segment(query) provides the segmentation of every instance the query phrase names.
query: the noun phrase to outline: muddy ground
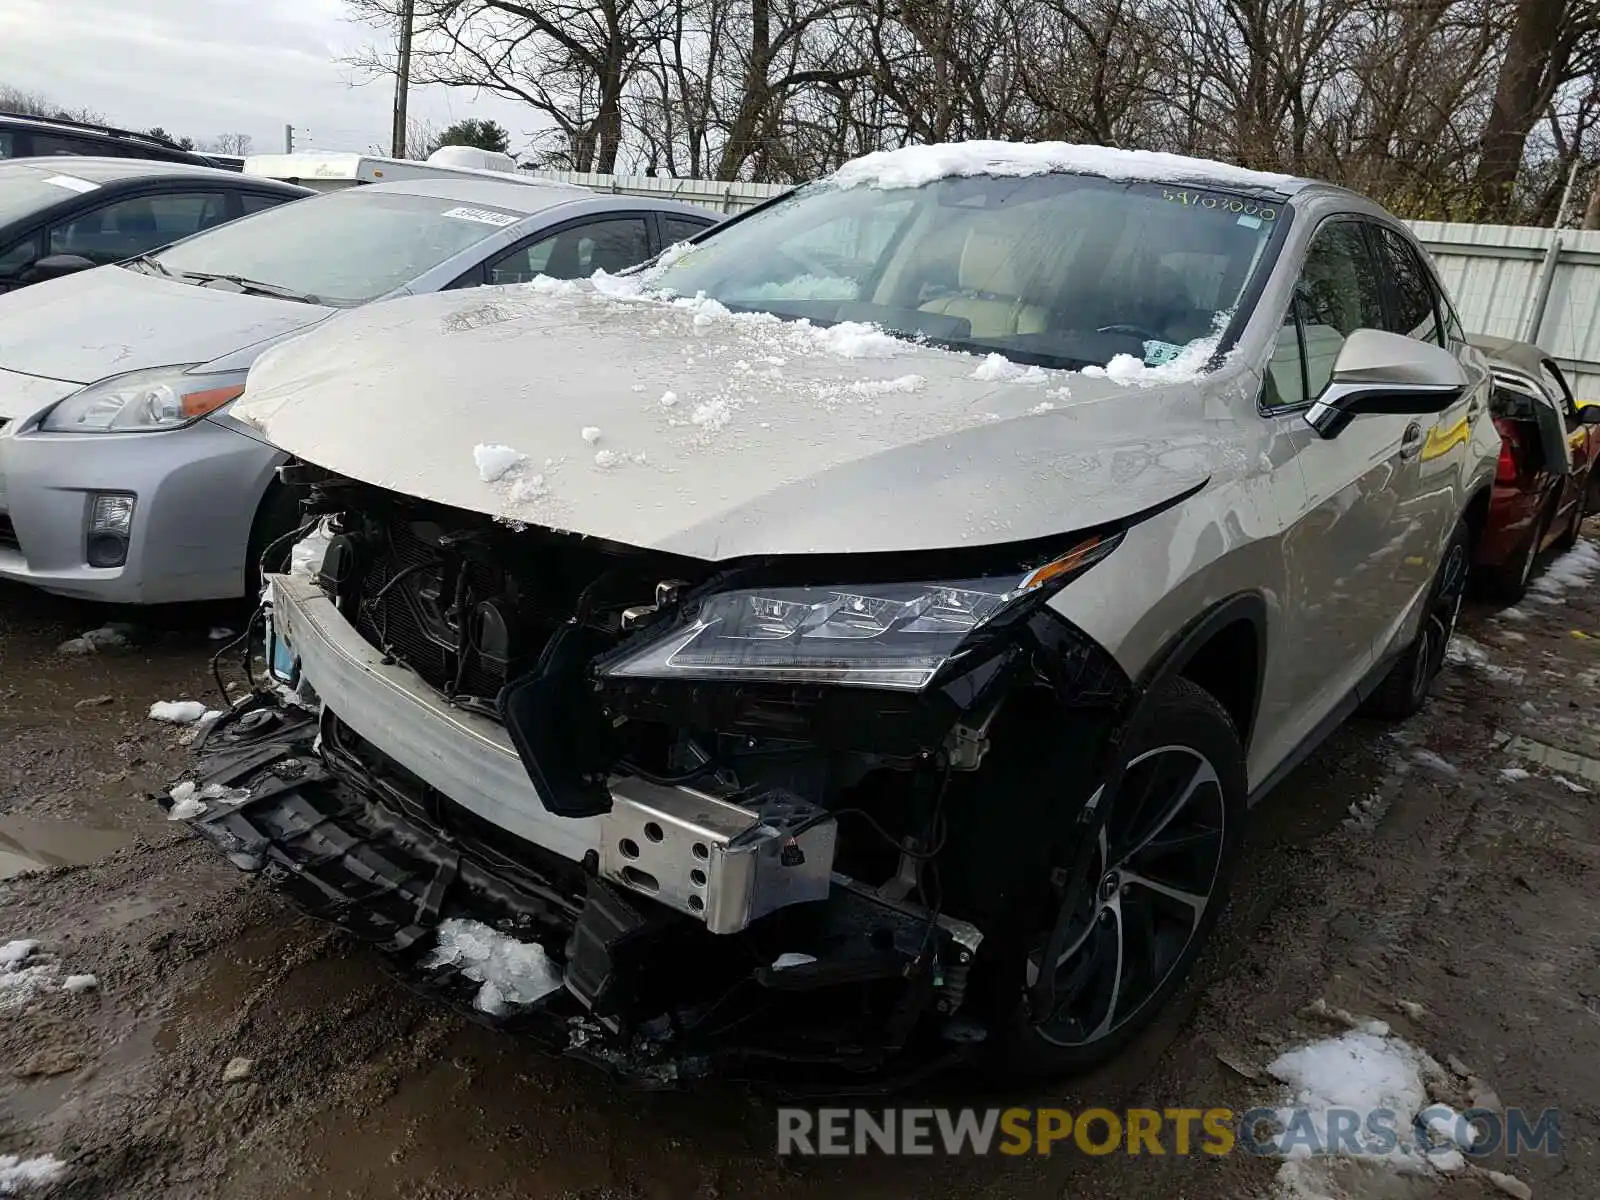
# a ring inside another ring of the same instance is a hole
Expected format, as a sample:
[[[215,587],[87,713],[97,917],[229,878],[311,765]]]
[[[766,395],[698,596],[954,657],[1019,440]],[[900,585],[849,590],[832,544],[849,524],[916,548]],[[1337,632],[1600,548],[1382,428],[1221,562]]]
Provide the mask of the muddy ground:
[[[34,937],[65,974],[94,973],[97,991],[49,991],[0,1013],[0,1154],[55,1155],[67,1168],[39,1197],[628,1198],[976,1196],[1133,1196],[1225,1200],[1271,1195],[1275,1164],[1254,1158],[1138,1158],[778,1160],[769,1101],[733,1085],[686,1096],[624,1093],[580,1064],[553,1061],[403,993],[370,954],[298,916],[164,818],[150,798],[185,762],[180,732],[145,718],[153,700],[209,698],[210,626],[241,615],[196,610],[162,615],[127,647],[63,658],[57,644],[107,619],[102,611],[0,590],[0,875],[0,939]],[[1062,1086],[983,1102],[1251,1108],[1282,1093],[1260,1070],[1279,1050],[1328,1029],[1301,1009],[1318,1000],[1389,1021],[1409,1041],[1486,1079],[1505,1105],[1563,1109],[1563,1156],[1509,1165],[1539,1198],[1600,1195],[1600,873],[1600,801],[1570,763],[1536,764],[1517,735],[1582,755],[1600,755],[1600,587],[1551,603],[1527,602],[1509,616],[1474,607],[1465,615],[1466,657],[1449,667],[1428,710],[1397,733],[1360,721],[1346,727],[1258,809],[1231,909],[1201,971],[1169,1016],[1115,1065]],[[1484,1175],[1348,1183],[1363,1198],[1497,1195]],[[223,1080],[233,1058],[252,1060],[247,1077]],[[1511,782],[1499,771],[1520,764],[1531,776]]]

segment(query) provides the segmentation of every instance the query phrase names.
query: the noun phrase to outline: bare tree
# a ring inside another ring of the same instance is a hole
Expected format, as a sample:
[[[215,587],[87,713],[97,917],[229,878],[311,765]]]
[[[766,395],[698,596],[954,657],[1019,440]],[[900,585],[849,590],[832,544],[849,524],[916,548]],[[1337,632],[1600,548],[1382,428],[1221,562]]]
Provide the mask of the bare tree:
[[[207,148],[217,153],[240,156],[250,155],[253,142],[252,135],[241,133],[224,133],[216,136],[209,144]]]
[[[43,95],[10,85],[0,84],[0,111],[26,115],[50,116],[56,111],[56,106]]]

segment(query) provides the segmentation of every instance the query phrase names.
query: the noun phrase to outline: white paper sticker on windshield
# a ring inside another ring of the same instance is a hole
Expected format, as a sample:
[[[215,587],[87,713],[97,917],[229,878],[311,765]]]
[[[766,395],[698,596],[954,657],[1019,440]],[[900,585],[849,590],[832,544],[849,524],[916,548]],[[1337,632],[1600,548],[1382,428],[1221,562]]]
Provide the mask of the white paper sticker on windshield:
[[[94,182],[63,174],[47,177],[44,182],[76,192],[83,193],[94,190],[99,186]]]
[[[442,216],[476,222],[497,227],[503,227],[515,223],[518,218],[512,215],[486,209],[469,207],[456,207],[444,212]]]

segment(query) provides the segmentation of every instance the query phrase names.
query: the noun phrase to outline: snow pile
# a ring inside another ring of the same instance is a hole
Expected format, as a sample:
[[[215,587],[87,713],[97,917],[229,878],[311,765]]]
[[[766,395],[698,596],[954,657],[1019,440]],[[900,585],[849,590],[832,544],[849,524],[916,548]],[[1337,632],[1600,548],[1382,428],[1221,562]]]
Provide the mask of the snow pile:
[[[1531,585],[1531,589],[1553,599],[1570,589],[1581,588],[1589,584],[1600,569],[1600,549],[1587,540],[1579,540],[1573,548],[1553,561]]]
[[[997,353],[989,353],[971,374],[971,378],[980,382],[1038,384],[1047,383],[1051,376],[1036,365],[1024,367]]]
[[[1042,415],[1053,410],[1055,406],[1051,401],[1043,401],[1029,409],[1029,415]]]
[[[80,656],[97,653],[101,650],[126,647],[134,627],[124,623],[111,623],[83,633],[60,644],[57,649],[58,653],[75,656]]]
[[[200,721],[207,716],[208,710],[203,703],[195,701],[160,701],[151,705],[148,715],[150,719],[173,724],[192,724]]]
[[[918,374],[908,374],[889,379],[856,380],[848,384],[845,391],[852,396],[866,397],[898,393],[908,394],[921,390],[926,380]]]
[[[1495,683],[1518,684],[1523,680],[1524,672],[1520,670],[1509,670],[1493,663],[1486,648],[1465,634],[1457,633],[1451,637],[1446,649],[1445,660],[1447,664],[1474,672]]]
[[[677,404],[678,398],[675,392],[671,390],[665,390],[660,398],[659,402],[662,407],[671,408]]]
[[[1517,767],[1507,767],[1500,770],[1499,775],[1509,782],[1519,782],[1530,778],[1530,772],[1525,769]]]
[[[806,322],[800,322],[796,331],[804,336],[816,349],[848,359],[871,359],[892,357],[906,351],[905,343],[884,332],[876,325],[859,322],[844,322],[822,327],[813,326]]]
[[[1185,344],[1174,356],[1158,364],[1149,365],[1144,360],[1129,354],[1117,354],[1103,368],[1092,365],[1084,367],[1081,373],[1093,377],[1104,377],[1125,386],[1154,387],[1193,380],[1207,371],[1220,343],[1221,335],[1218,331]],[[1224,323],[1229,314],[1218,314],[1219,323]]]
[[[541,945],[521,942],[477,921],[455,918],[442,921],[436,932],[436,946],[423,964],[427,968],[453,966],[469,979],[482,984],[473,1005],[491,1015],[504,1015],[513,1007],[529,1005],[562,986],[561,970],[549,960]]]
[[[473,455],[480,479],[498,489],[513,504],[539,499],[547,495],[549,491],[544,474],[531,471],[529,457],[511,446],[479,443],[474,449]],[[600,431],[587,426],[582,432],[586,441],[594,441],[588,435],[592,431],[597,439]]]
[[[1415,1175],[1460,1171],[1467,1165],[1461,1151],[1472,1147],[1478,1133],[1451,1105],[1430,1101],[1430,1087],[1437,1093],[1448,1081],[1445,1070],[1432,1057],[1390,1033],[1386,1023],[1369,1020],[1338,1036],[1315,1041],[1279,1056],[1266,1070],[1291,1090],[1276,1114],[1280,1131],[1265,1141],[1286,1160],[1277,1175],[1278,1196],[1286,1200],[1344,1194],[1334,1183],[1340,1166],[1354,1159],[1368,1168]],[[1386,1138],[1368,1122],[1368,1114],[1391,1113]]]
[[[718,432],[728,424],[732,417],[732,407],[727,400],[714,399],[696,405],[691,415],[691,423],[702,428],[711,433]]]
[[[596,443],[601,439],[602,431],[598,426],[586,426],[581,429],[580,434],[583,441],[591,445]]]
[[[58,1179],[65,1169],[65,1165],[52,1156],[46,1155],[23,1159],[15,1154],[0,1155],[0,1196],[16,1195],[25,1189],[49,1185]]]
[[[594,460],[596,466],[605,469],[619,465],[625,460],[619,451],[609,449],[603,449],[596,452]]]
[[[41,953],[37,939],[15,939],[0,945],[0,1012],[20,1007],[41,994],[58,991],[80,993],[97,988],[98,982],[93,975],[68,975],[64,981],[60,980],[60,964],[52,956]]]
[[[526,456],[511,447],[499,444],[479,444],[474,447],[473,455],[480,477],[486,483],[498,482],[514,469],[526,462]]]
[[[198,797],[196,786],[192,781],[185,781],[174,786],[169,793],[172,803],[167,814],[168,820],[176,821],[193,819],[202,815],[207,811],[207,805]]]
[[[1056,171],[1096,175],[1109,179],[1139,181],[1210,182],[1238,187],[1277,188],[1290,181],[1292,176],[1250,170],[1218,162],[1171,154],[1054,142],[1023,144],[992,139],[918,146],[871,153],[846,163],[827,180],[840,188],[868,186],[882,189],[916,187],[945,178],[987,175],[1019,177],[1040,175]]]

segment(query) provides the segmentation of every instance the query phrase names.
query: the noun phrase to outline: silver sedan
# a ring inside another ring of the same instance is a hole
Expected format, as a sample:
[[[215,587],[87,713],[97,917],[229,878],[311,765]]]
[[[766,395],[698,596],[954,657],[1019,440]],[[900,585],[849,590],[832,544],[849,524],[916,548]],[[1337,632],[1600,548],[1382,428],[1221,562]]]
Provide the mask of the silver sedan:
[[[510,179],[462,178],[371,185],[285,205],[184,240],[160,251],[0,297],[0,576],[59,594],[108,602],[145,604],[235,597],[249,590],[258,553],[292,526],[296,509],[279,490],[275,473],[285,456],[228,413],[252,362],[270,346],[371,301],[478,285],[524,282],[538,275],[568,278],[621,270],[712,225],[716,214],[686,204],[615,196]]]

